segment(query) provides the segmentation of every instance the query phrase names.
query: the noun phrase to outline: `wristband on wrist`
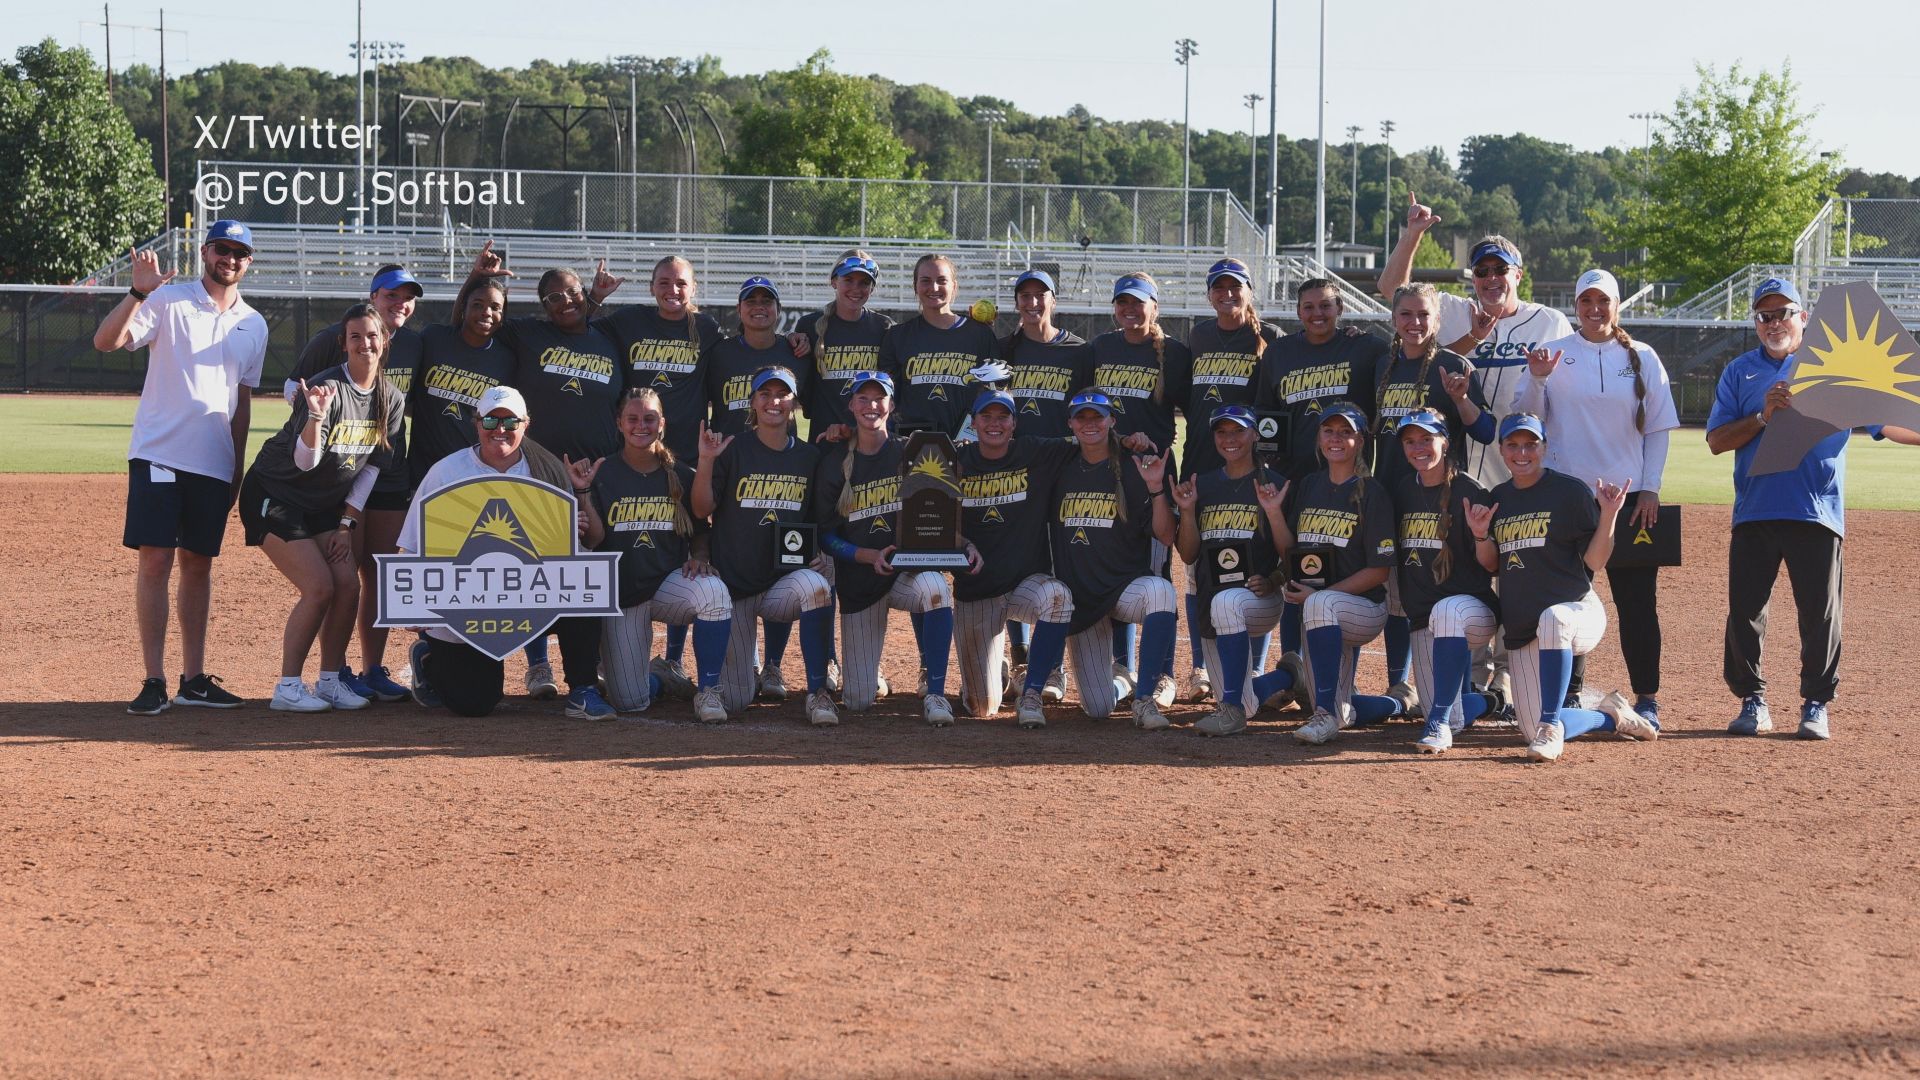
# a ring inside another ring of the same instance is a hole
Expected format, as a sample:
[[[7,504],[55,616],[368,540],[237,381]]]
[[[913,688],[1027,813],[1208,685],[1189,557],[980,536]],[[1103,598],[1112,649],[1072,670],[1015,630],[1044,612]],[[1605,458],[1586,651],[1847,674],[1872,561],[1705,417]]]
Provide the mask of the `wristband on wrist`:
[[[1472,538],[1477,542],[1487,542],[1491,539],[1489,535],[1476,535]]]
[[[144,302],[150,295],[130,286],[127,294],[139,301]]]

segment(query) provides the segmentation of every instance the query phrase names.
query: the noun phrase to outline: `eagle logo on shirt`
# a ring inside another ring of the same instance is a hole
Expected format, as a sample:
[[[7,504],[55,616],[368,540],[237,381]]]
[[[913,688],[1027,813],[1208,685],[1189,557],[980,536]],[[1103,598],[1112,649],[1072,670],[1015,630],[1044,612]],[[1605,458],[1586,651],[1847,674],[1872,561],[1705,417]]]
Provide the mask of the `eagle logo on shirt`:
[[[1516,569],[1524,569],[1525,565],[1521,559],[1517,549],[1508,553],[1505,563],[1504,568],[1509,570]]]
[[[1071,544],[1091,545],[1084,528],[1076,528],[1073,535],[1070,540]]]
[[[1411,566],[1423,566],[1419,551],[1415,549],[1409,549],[1404,565]]]
[[[1040,415],[1040,410],[1036,399],[1027,399],[1021,406],[1020,410],[1022,414]]]
[[[562,387],[562,392],[571,393],[577,396],[584,397],[584,391],[578,377],[568,379]]]
[[[663,371],[656,373],[650,386],[671,389],[673,385],[671,378]]]
[[[449,418],[456,420],[461,420],[465,419],[462,413],[461,406],[457,403],[450,402],[443,410],[443,414]]]
[[[771,524],[776,525],[780,522],[776,511],[768,508],[760,522],[761,525],[767,525]]]
[[[1217,386],[1209,386],[1203,400],[1214,401],[1222,401]]]
[[[949,401],[944,386],[935,386],[928,392],[928,401]]]
[[[981,517],[982,524],[1005,524],[1004,519],[998,507],[990,507]]]
[[[642,546],[654,548],[654,540],[649,532],[642,531],[636,534],[635,547]]]
[[[885,532],[889,533],[893,532],[886,516],[882,515],[874,518],[869,526],[869,533]]]

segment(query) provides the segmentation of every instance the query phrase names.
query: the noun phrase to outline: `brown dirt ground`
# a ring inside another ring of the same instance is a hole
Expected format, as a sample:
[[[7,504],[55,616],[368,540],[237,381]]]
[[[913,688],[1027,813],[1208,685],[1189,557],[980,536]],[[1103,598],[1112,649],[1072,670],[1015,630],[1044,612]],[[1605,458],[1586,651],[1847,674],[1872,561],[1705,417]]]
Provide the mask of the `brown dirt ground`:
[[[0,717],[0,1075],[1174,1076],[1877,1075],[1920,1072],[1920,822],[1901,681],[1920,591],[1911,515],[1856,512],[1850,523],[1847,683],[1832,744],[1722,737],[1733,703],[1718,678],[1726,510],[1689,511],[1690,564],[1665,579],[1667,736],[1655,745],[1584,739],[1555,767],[1528,767],[1513,736],[1474,735],[1442,760],[1415,758],[1407,724],[1351,735],[1316,751],[1286,737],[1300,717],[1264,715],[1248,737],[1212,742],[1182,730],[1149,736],[1063,708],[1045,732],[1019,733],[1006,720],[928,731],[904,699],[834,731],[807,730],[794,703],[718,729],[692,723],[681,706],[644,721],[592,726],[518,699],[481,722],[391,705],[353,716],[289,717],[262,708],[130,718],[122,710],[140,675],[130,622],[132,557],[117,545],[123,481],[116,477],[4,477],[0,497],[22,523],[1,575],[7,701]],[[211,667],[256,702],[268,695],[289,589],[235,528],[217,571]],[[1768,669],[1778,687],[1793,689],[1793,620],[1782,579]],[[898,621],[887,671],[899,683],[913,675]],[[1611,641],[1591,664],[1595,686],[1622,677]]]

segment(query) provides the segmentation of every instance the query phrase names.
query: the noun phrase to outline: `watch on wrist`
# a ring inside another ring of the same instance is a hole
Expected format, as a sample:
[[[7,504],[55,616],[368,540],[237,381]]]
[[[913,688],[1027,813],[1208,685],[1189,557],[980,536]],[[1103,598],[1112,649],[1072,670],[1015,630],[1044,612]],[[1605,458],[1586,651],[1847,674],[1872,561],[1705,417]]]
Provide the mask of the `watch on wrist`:
[[[1753,413],[1754,420],[1755,418],[1763,428],[1767,426],[1767,419],[1764,410]]]
[[[339,521],[339,528],[350,532],[356,529],[359,524],[358,520],[350,517],[342,516]]]

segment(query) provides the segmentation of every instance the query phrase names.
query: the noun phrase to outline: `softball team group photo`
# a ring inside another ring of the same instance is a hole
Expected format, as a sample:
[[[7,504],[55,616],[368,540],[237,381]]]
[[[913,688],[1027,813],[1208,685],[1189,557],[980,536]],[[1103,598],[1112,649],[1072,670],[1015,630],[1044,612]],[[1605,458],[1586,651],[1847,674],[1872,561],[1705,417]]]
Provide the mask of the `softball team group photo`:
[[[1522,298],[1523,255],[1497,234],[1471,246],[1466,296],[1411,281],[1413,250],[1438,218],[1411,199],[1405,231],[1380,276],[1391,340],[1345,322],[1340,281],[1310,278],[1292,291],[1293,334],[1256,309],[1263,288],[1245,261],[1223,257],[1204,275],[1207,307],[1182,342],[1161,326],[1162,286],[1145,272],[1112,283],[1112,328],[1086,341],[1056,325],[1056,281],[1034,268],[1009,282],[1019,325],[1003,338],[963,309],[955,261],[938,253],[885,269],[855,248],[820,282],[726,281],[735,333],[702,308],[695,265],[671,256],[653,266],[644,303],[617,303],[636,288],[607,270],[510,268],[489,243],[480,250],[444,324],[418,325],[423,285],[402,265],[380,267],[366,295],[308,342],[284,387],[286,423],[249,458],[245,440],[266,357],[267,325],[239,294],[256,251],[247,224],[220,220],[207,229],[201,277],[174,281],[148,252],[133,256],[133,287],[95,332],[98,349],[147,350],[147,373],[133,428],[123,542],[139,556],[135,608],[146,677],[128,712],[241,707],[250,694],[211,675],[205,648],[213,566],[236,503],[244,536],[287,581],[288,611],[270,709],[314,714],[397,702],[485,717],[508,696],[506,666],[442,628],[392,633],[377,624],[378,555],[421,552],[421,499],[461,479],[526,475],[575,494],[580,548],[618,553],[618,617],[563,617],[525,648],[524,693],[573,718],[682,717],[719,724],[798,695],[808,724],[829,728],[902,694],[932,727],[1003,717],[1028,730],[1075,715],[1232,737],[1262,713],[1289,712],[1292,739],[1325,746],[1351,728],[1410,720],[1413,752],[1444,755],[1464,731],[1503,734],[1532,761],[1553,762],[1581,735],[1656,742],[1666,722],[1755,736],[1773,730],[1775,706],[1801,739],[1829,739],[1840,668],[1845,429],[1828,436],[1787,472],[1753,471],[1767,424],[1794,402],[1784,377],[1801,347],[1810,305],[1790,280],[1766,279],[1749,296],[1757,344],[1722,373],[1704,435],[1713,454],[1731,453],[1735,504],[1726,546],[1688,558],[1727,561],[1723,716],[1663,716],[1659,560],[1645,537],[1680,526],[1659,493],[1679,415],[1662,357],[1621,328],[1621,285],[1598,267],[1578,277],[1572,316]],[[956,444],[964,569],[897,567],[907,434],[942,432]],[[1759,672],[1769,599],[1784,562],[1798,615],[1800,683],[1771,696]],[[910,274],[918,310],[900,322],[868,307],[882,273]],[[1611,636],[1625,664],[1625,686],[1589,686],[1585,660]],[[818,530],[810,563],[783,565],[774,533],[796,523]],[[887,634],[912,633],[918,669],[881,670]],[[782,667],[796,630],[805,686],[788,686]],[[1920,433],[1893,426],[1862,429],[1870,438],[1920,446]],[[183,653],[170,668],[164,645],[176,619]],[[782,334],[788,305],[808,312]]]

